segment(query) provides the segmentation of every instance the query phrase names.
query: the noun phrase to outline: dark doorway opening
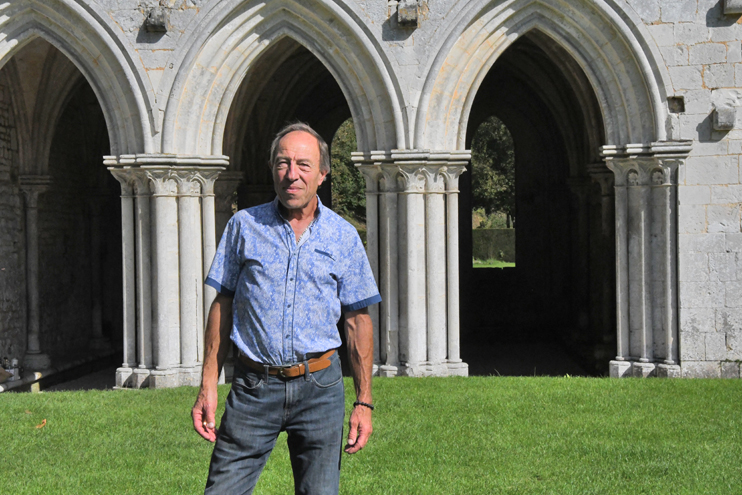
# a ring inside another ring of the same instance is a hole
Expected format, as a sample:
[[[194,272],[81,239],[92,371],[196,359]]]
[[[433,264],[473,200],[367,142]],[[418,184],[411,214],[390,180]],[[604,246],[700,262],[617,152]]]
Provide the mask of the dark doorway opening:
[[[590,179],[590,169],[601,163],[597,152],[604,141],[601,115],[597,100],[583,71],[564,49],[543,33],[534,31],[522,37],[503,53],[483,81],[474,100],[467,127],[467,149],[479,126],[493,116],[502,121],[512,135],[515,154],[516,263],[514,268],[472,268],[472,175],[470,169],[460,179],[460,260],[462,357],[470,366],[470,374],[539,375],[579,374],[592,375],[604,374],[615,345],[615,312],[605,310],[615,302],[615,293],[604,293],[605,277],[613,273],[615,260],[611,235],[603,230],[600,190]]]

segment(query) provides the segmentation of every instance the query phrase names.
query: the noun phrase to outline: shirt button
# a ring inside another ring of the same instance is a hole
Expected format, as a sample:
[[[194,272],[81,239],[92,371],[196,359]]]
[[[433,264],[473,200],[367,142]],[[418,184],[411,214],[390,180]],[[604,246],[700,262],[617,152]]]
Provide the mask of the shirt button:
[[[288,308],[292,307],[291,306],[291,304],[288,304]]]
[[[290,278],[290,281],[293,281],[294,279],[295,278]]]

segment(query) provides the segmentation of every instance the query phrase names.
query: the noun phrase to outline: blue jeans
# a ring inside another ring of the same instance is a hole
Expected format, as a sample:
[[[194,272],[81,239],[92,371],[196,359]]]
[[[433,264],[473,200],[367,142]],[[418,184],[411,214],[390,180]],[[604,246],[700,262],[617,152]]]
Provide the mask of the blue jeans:
[[[344,389],[339,358],[336,351],[331,358],[332,365],[324,370],[291,379],[286,379],[255,372],[237,361],[232,387],[228,396],[212,457],[205,494],[251,494],[275,444],[279,432],[286,431],[295,485],[295,494],[338,494],[344,417]]]

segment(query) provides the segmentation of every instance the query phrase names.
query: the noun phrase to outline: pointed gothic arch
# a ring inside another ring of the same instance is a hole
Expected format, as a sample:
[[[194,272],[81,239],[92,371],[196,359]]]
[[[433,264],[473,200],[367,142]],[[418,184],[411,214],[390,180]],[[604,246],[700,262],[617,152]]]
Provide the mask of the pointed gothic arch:
[[[137,77],[127,62],[118,44],[85,9],[75,2],[65,3],[61,9],[58,2],[54,8],[38,0],[31,0],[27,2],[13,2],[0,6],[0,28],[5,36],[0,42],[0,67],[6,64],[17,52],[34,39],[41,37],[63,53],[79,70],[92,87],[104,113],[111,142],[111,152],[115,154],[135,153],[143,150],[152,151],[152,128],[146,103]]]
[[[598,100],[605,127],[606,144],[619,146],[631,143],[648,143],[666,140],[666,99],[669,86],[665,66],[656,62],[657,54],[644,39],[644,27],[614,2],[576,2],[568,6],[553,0],[518,0],[499,4],[493,3],[478,11],[470,11],[460,17],[443,44],[449,50],[441,50],[429,73],[417,118],[415,146],[423,149],[435,143],[445,143],[441,148],[461,149],[465,146],[466,124],[477,89],[499,56],[518,38],[533,30],[538,30],[554,40],[568,53],[584,72]]]
[[[163,151],[167,153],[206,154],[221,154],[225,125],[234,97],[250,69],[263,53],[285,38],[291,38],[317,57],[338,83],[350,105],[356,128],[359,146],[363,150],[395,148],[405,142],[403,118],[396,96],[398,90],[378,52],[368,40],[359,36],[350,26],[353,22],[346,12],[337,9],[333,2],[324,3],[325,9],[310,9],[295,1],[276,1],[262,6],[252,2],[231,7],[235,10],[217,19],[208,18],[194,30],[194,41],[183,56],[182,70],[174,76],[172,93],[180,97],[171,99],[165,113],[163,129]]]

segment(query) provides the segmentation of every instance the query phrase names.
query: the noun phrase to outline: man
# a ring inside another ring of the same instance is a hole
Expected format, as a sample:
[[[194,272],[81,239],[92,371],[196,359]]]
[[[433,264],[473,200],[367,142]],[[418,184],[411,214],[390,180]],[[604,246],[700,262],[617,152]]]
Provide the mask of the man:
[[[205,349],[201,388],[192,411],[195,430],[204,438],[215,443],[205,494],[251,493],[281,430],[287,432],[296,494],[338,494],[344,403],[342,375],[336,349],[341,343],[336,324],[344,312],[349,357],[357,398],[348,423],[350,428],[345,453],[354,454],[364,447],[372,431],[371,379],[373,360],[373,330],[367,307],[381,301],[363,246],[355,228],[320,203],[316,193],[330,169],[329,151],[323,139],[306,124],[291,124],[278,133],[271,148],[271,165],[277,198],[273,202],[238,212],[229,222],[221,240],[206,283],[219,292],[210,309],[205,334]],[[233,382],[219,430],[214,429],[218,378],[232,339],[238,350]]]

